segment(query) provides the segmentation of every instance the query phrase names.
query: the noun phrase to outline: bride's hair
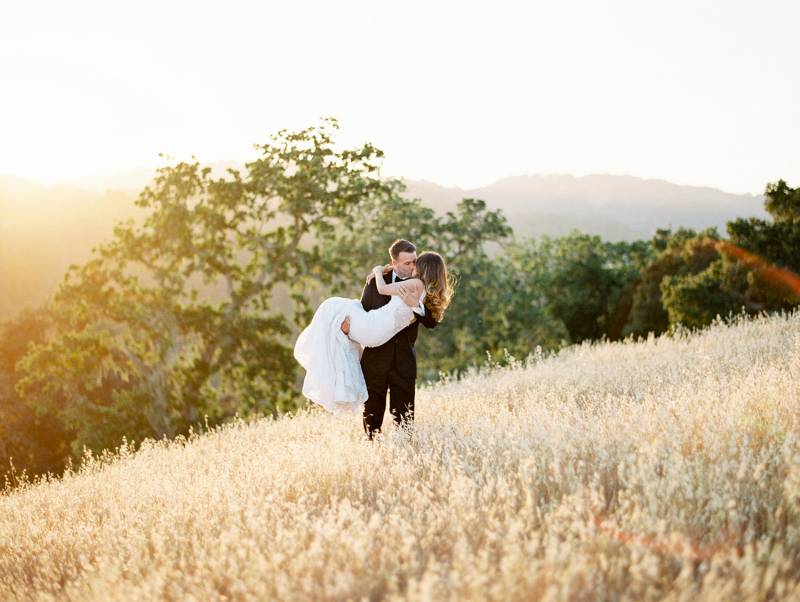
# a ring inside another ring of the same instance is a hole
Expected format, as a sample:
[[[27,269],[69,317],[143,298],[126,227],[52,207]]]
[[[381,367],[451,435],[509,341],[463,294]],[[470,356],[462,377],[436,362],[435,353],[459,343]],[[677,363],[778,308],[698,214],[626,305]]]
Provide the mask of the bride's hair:
[[[441,321],[446,309],[450,304],[453,294],[453,283],[448,273],[444,260],[437,252],[426,251],[417,256],[416,267],[417,274],[425,287],[426,293],[425,304],[431,312],[437,322]]]

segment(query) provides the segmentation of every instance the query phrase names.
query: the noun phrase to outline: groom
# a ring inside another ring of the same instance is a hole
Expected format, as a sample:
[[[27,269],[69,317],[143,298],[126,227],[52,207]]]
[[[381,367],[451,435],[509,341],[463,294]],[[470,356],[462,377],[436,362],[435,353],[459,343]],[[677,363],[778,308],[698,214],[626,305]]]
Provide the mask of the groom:
[[[363,425],[368,437],[371,441],[375,433],[380,432],[386,407],[386,395],[389,390],[390,411],[396,424],[412,423],[414,416],[415,382],[417,373],[415,343],[420,322],[429,329],[436,327],[436,321],[424,304],[424,296],[413,310],[418,318],[380,347],[365,348],[360,362],[368,391],[368,398],[364,406]],[[384,274],[385,282],[390,283],[406,280],[414,275],[416,259],[416,248],[410,241],[400,239],[394,242],[389,249],[392,270]],[[361,304],[366,311],[374,310],[387,304],[392,297],[379,294],[374,279],[369,279],[362,290]],[[349,320],[341,326],[343,332],[349,334]]]

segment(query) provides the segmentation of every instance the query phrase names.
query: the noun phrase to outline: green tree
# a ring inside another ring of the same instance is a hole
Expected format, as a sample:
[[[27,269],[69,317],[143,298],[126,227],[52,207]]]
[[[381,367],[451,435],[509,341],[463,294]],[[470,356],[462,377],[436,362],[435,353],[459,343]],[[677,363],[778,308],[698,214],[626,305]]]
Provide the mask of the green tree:
[[[698,232],[691,229],[680,228],[673,232],[668,229],[658,229],[650,243],[652,251],[650,261],[641,269],[632,292],[630,309],[621,335],[645,336],[649,333],[659,334],[668,331],[670,324],[670,316],[662,298],[662,282],[667,278],[673,276],[678,278],[703,271],[714,261],[720,258],[715,245],[720,238],[715,228],[711,228]]]
[[[569,342],[573,343],[604,338],[616,338],[620,327],[618,323],[627,312],[627,297],[631,285],[649,256],[649,246],[641,240],[633,243],[621,242],[612,243],[604,241],[598,236],[573,231],[569,235],[557,238],[543,237],[535,248],[535,252],[542,256],[544,279],[543,286],[550,304],[552,316],[564,323],[569,335]]]
[[[325,120],[321,125],[294,132],[282,130],[258,148],[260,157],[246,165],[245,174],[231,168],[225,177],[213,178],[210,169],[195,161],[162,168],[152,184],[141,193],[136,203],[149,212],[141,226],[128,222],[116,226],[113,240],[97,249],[93,260],[70,270],[53,301],[54,332],[22,358],[17,390],[29,405],[58,418],[77,433],[72,449],[77,456],[84,445],[96,450],[118,444],[123,435],[132,438],[175,436],[207,418],[212,425],[238,413],[275,414],[293,409],[299,400],[296,388],[297,366],[292,357],[293,324],[305,324],[311,316],[311,292],[333,286],[341,275],[331,250],[360,205],[375,203],[394,194],[394,185],[379,178],[381,151],[368,144],[356,149],[337,151],[334,147],[335,120]],[[278,294],[292,299],[292,308],[288,313],[274,307]],[[200,293],[210,287],[223,292],[216,300]]]
[[[765,186],[765,207],[772,217],[772,221],[753,218],[739,218],[726,224],[730,241],[715,241],[711,246],[707,241],[687,242],[686,247],[689,252],[701,246],[703,255],[714,258],[702,269],[665,278],[661,285],[665,308],[671,324],[680,323],[688,326],[699,327],[710,323],[717,315],[725,316],[732,312],[744,311],[751,314],[790,309],[800,303],[800,280],[796,273],[800,268],[800,190],[789,188],[783,180]]]
[[[456,284],[455,295],[442,323],[428,336],[421,337],[420,345],[421,371],[427,378],[433,378],[440,372],[462,371],[471,365],[484,363],[487,352],[494,353],[502,350],[507,320],[502,302],[507,299],[506,286],[508,281],[502,267],[488,253],[488,245],[507,241],[512,231],[501,211],[489,211],[484,200],[465,197],[458,205],[455,211],[450,211],[431,228],[430,249],[441,253],[448,263],[448,269]]]
[[[727,248],[726,253],[751,267],[747,282],[746,298],[753,309],[771,311],[790,308],[800,303],[800,292],[790,279],[782,278],[776,273],[782,269],[800,274],[800,188],[790,188],[783,179],[765,186],[765,207],[773,221],[750,218],[741,218],[727,223],[727,229],[730,241],[736,248]]]
[[[403,182],[396,179],[386,179],[383,186],[372,202],[358,204],[353,210],[336,237],[325,241],[326,256],[331,260],[326,270],[338,276],[324,293],[342,294],[352,297],[360,297],[363,285],[372,267],[389,262],[388,248],[398,237],[412,241],[420,250],[438,250],[447,258],[447,249],[441,250],[442,221],[430,208],[423,206],[421,199],[407,199],[400,196],[405,189]]]
[[[374,265],[388,261],[388,247],[397,237],[414,241],[419,251],[432,250],[443,255],[456,285],[456,296],[443,321],[432,333],[421,332],[417,345],[420,378],[435,379],[441,371],[463,370],[470,365],[483,362],[487,351],[502,353],[502,331],[498,330],[498,321],[506,322],[500,302],[504,299],[506,279],[488,255],[487,246],[507,240],[512,231],[501,211],[489,211],[484,200],[468,198],[461,201],[454,211],[438,216],[419,199],[403,199],[404,184],[397,180],[385,180],[386,187],[376,202],[363,204],[355,208],[349,222],[350,226],[327,245],[329,256],[337,262],[329,268],[344,275],[330,290],[351,296],[359,296],[369,269]]]
[[[446,357],[457,358],[457,367],[461,369],[481,362],[487,354],[496,362],[502,362],[505,351],[518,358],[523,358],[539,347],[547,350],[591,338],[612,337],[616,316],[633,279],[649,256],[649,246],[646,242],[624,243],[603,242],[599,237],[574,232],[564,237],[507,241],[500,253],[490,257],[484,254],[467,262],[471,274],[467,281],[477,283],[474,290],[466,290],[462,280],[459,291],[459,308],[464,307]]]
[[[22,402],[14,389],[19,378],[15,367],[32,344],[43,341],[46,336],[49,321],[46,311],[42,308],[25,310],[12,319],[0,325],[0,484],[4,473],[10,468],[12,463],[16,470],[23,471],[30,476],[47,472],[59,473],[63,470],[73,434],[65,430],[61,422],[54,416],[36,411]]]
[[[747,306],[746,299],[740,291],[746,287],[747,273],[746,267],[723,256],[709,262],[705,269],[666,277],[661,282],[663,304],[668,314],[671,325],[680,324],[693,328],[701,327],[709,324],[718,316],[725,316]],[[695,239],[686,246],[690,246],[694,243],[701,247],[717,249],[701,239]]]

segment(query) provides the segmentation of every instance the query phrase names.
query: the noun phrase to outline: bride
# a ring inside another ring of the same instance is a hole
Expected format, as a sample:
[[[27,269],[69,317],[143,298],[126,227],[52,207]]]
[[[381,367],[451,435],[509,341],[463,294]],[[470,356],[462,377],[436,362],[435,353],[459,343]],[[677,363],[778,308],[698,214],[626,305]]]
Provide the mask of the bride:
[[[392,297],[386,305],[371,311],[365,311],[359,300],[339,297],[328,297],[317,309],[310,324],[299,335],[294,348],[294,357],[306,371],[302,390],[303,395],[332,412],[361,412],[368,395],[360,363],[360,357],[364,347],[377,347],[387,342],[396,334],[411,324],[416,318],[412,308],[418,307],[421,301],[439,323],[453,296],[445,262],[438,253],[428,251],[418,255],[411,279],[391,284],[385,282],[383,276],[384,266],[375,266],[369,278],[375,278],[378,293]],[[349,318],[350,324],[349,336],[341,332],[341,324]]]

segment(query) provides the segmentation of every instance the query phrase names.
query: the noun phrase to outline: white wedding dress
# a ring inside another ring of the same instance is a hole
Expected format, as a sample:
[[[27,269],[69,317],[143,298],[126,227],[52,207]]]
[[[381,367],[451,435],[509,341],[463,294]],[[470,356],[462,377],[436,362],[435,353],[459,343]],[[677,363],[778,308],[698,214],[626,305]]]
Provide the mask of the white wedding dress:
[[[360,363],[362,347],[376,347],[385,343],[414,321],[414,312],[399,296],[392,296],[389,303],[375,310],[365,311],[359,300],[337,297],[328,298],[317,309],[310,324],[299,335],[294,348],[294,357],[306,371],[302,390],[303,395],[332,412],[361,412],[368,395]],[[341,331],[340,326],[347,316],[351,317],[349,337]]]

